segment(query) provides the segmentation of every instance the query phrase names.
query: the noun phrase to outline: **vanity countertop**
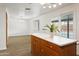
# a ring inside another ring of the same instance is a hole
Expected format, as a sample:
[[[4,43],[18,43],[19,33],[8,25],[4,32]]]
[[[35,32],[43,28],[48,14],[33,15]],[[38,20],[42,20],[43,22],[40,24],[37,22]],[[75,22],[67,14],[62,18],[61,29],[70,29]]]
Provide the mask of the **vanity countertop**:
[[[53,36],[53,38],[50,38],[50,35],[49,35],[45,33],[32,33],[34,34],[30,34],[32,35],[40,38],[50,42],[60,46],[64,46],[69,44],[77,42],[78,41],[74,39],[70,39],[59,36]]]

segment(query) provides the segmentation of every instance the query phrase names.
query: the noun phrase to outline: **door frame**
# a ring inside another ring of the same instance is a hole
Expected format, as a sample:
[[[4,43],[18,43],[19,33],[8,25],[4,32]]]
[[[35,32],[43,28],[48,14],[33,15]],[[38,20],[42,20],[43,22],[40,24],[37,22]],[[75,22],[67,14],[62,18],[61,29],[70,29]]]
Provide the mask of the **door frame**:
[[[8,37],[8,16],[6,11],[6,47],[8,47],[7,43]]]

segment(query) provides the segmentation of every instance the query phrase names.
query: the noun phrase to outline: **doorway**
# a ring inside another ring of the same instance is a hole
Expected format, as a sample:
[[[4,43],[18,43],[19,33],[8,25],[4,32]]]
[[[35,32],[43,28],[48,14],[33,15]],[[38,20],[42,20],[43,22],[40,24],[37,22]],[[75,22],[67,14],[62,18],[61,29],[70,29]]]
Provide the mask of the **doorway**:
[[[0,56],[30,56],[31,54],[31,45],[30,36],[28,35],[23,35],[15,36],[11,36],[7,35],[9,34],[9,24],[8,13],[6,11],[5,15],[6,13],[6,45],[7,49],[6,50],[0,51]]]

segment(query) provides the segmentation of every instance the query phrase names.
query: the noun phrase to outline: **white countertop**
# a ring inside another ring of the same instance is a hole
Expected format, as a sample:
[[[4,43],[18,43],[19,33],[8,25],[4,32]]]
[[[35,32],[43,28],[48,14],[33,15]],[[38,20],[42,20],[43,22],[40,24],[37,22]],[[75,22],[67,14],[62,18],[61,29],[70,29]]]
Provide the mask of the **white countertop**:
[[[78,41],[74,39],[70,39],[58,36],[55,36],[52,38],[49,37],[51,36],[45,33],[34,33],[31,35],[33,35],[40,38],[48,41],[57,45],[62,46],[64,46],[75,42]]]

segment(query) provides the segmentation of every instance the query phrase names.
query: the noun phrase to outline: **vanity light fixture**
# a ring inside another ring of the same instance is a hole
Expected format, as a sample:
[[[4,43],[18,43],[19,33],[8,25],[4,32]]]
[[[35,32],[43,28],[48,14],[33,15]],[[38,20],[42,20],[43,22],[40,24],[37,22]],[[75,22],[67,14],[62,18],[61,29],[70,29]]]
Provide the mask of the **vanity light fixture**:
[[[42,3],[40,4],[44,7],[42,8],[48,8],[46,7],[51,8],[53,7],[54,8],[58,6],[58,5],[62,5],[62,3]]]

